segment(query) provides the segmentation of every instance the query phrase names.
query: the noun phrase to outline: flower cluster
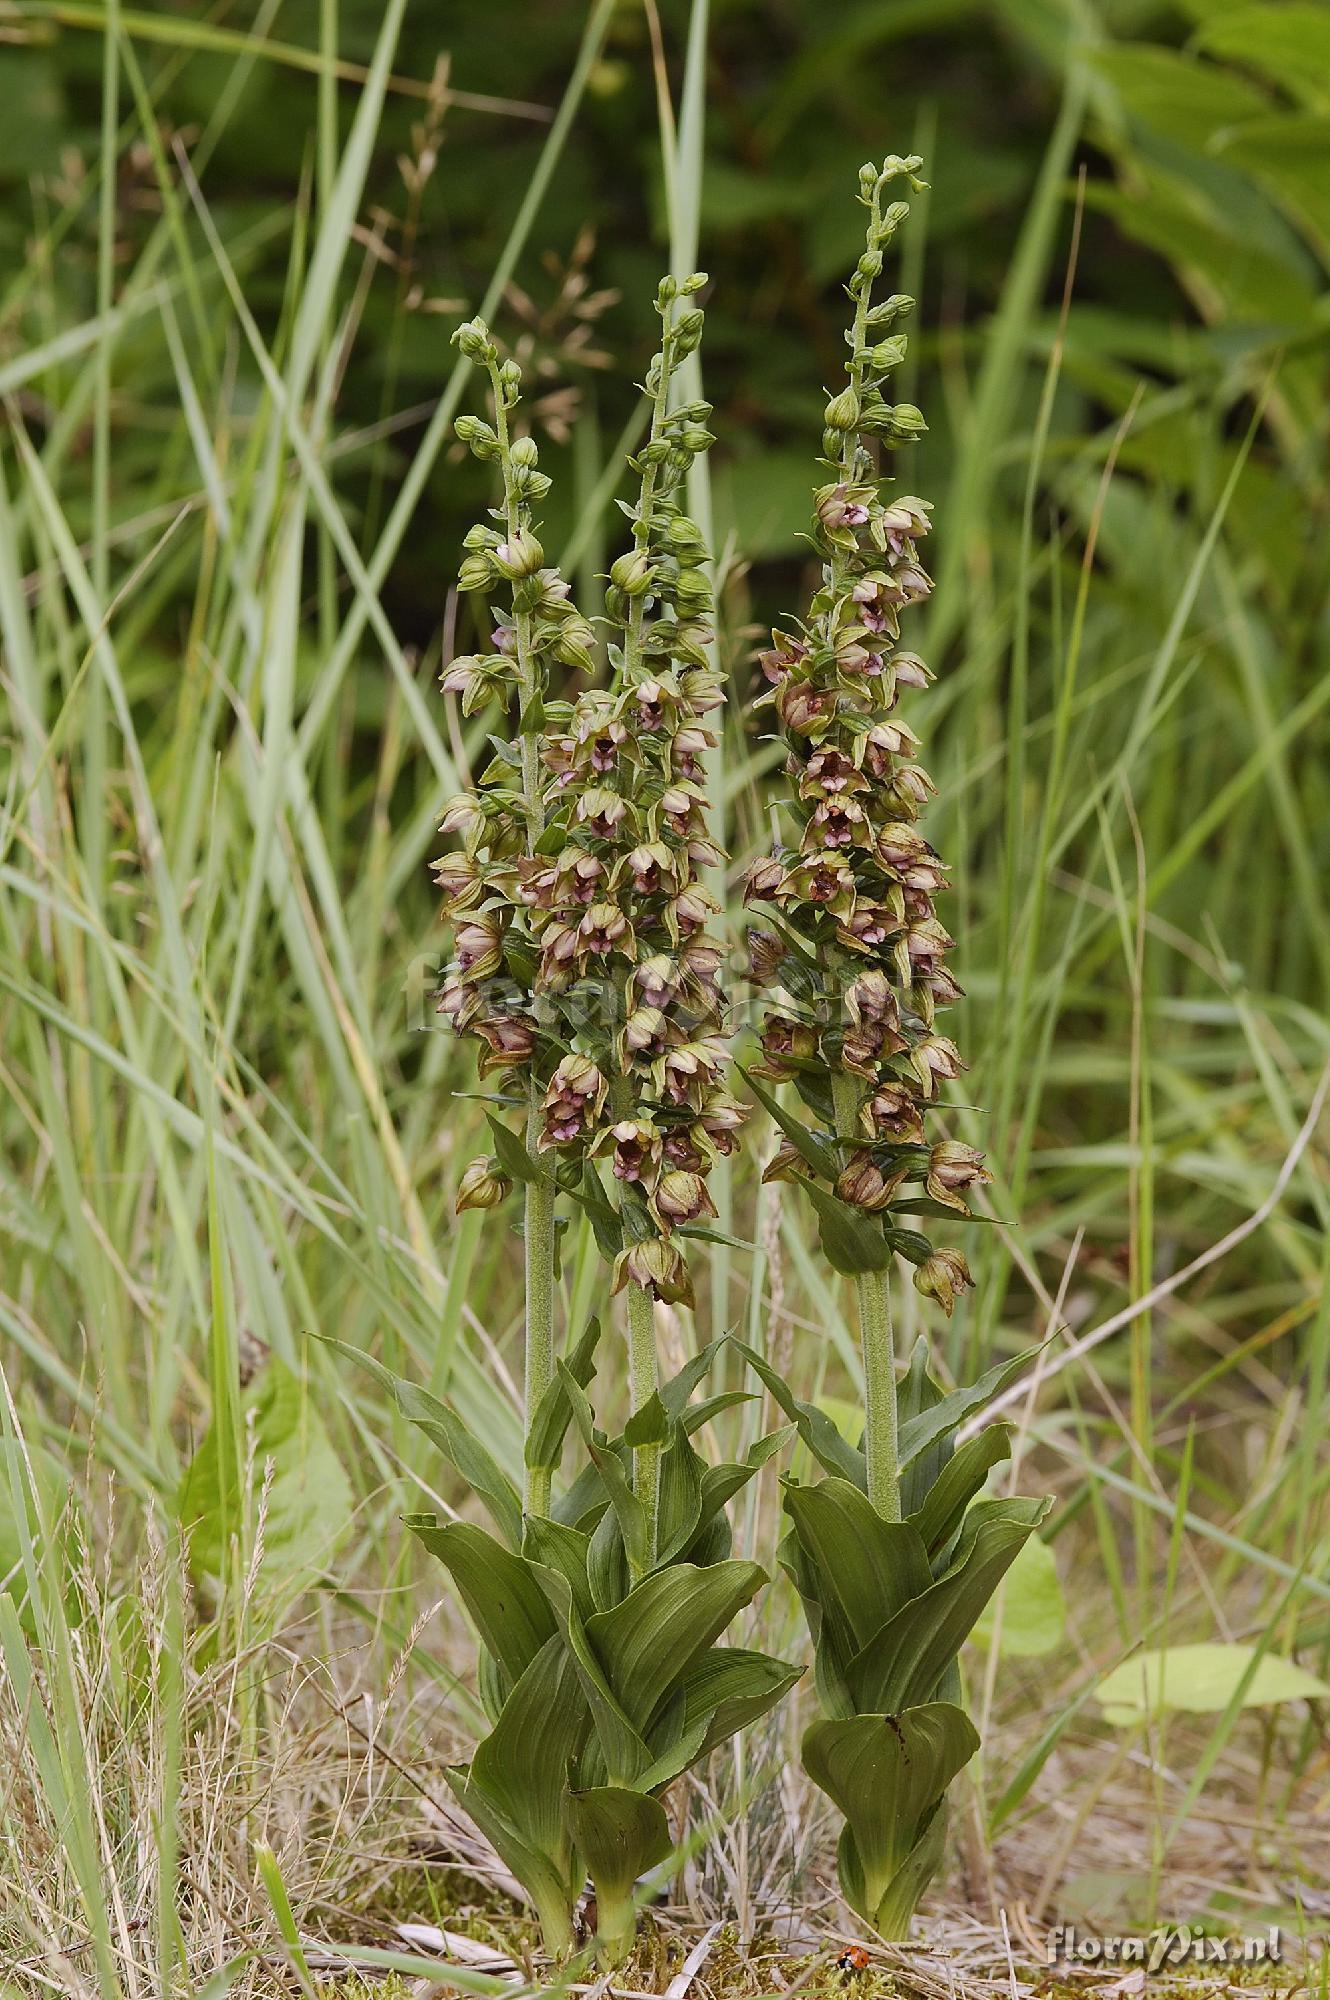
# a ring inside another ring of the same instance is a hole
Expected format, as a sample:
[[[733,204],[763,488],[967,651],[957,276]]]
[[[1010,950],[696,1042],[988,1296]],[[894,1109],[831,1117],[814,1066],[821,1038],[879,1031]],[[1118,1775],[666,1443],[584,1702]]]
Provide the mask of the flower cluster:
[[[941,1083],[964,1069],[957,1047],[935,1025],[936,1011],[960,995],[945,958],[953,943],[934,905],[949,872],[916,823],[935,786],[917,757],[918,738],[897,712],[902,693],[926,686],[932,677],[917,654],[901,646],[901,615],[932,588],[918,548],[929,527],[929,504],[913,496],[884,496],[876,470],[876,450],[907,445],[926,429],[916,407],[887,401],[888,380],[907,344],[896,328],[913,303],[900,294],[872,303],[885,249],[909,209],[904,202],[883,203],[891,182],[902,176],[917,188],[919,160],[895,158],[861,169],[859,195],[869,212],[866,247],[848,287],[854,307],[847,385],[826,404],[823,449],[830,477],[816,492],[813,537],[824,567],[806,622],[774,633],[758,660],[768,686],[759,704],[773,709],[787,748],[787,818],[795,837],[754,863],[746,898],[773,908],[780,929],[749,934],[754,975],[779,991],[765,1018],[760,1075],[795,1080],[814,1109],[828,1112],[817,1079],[832,1076],[839,1200],[885,1219],[909,1183],[924,1183],[924,1202],[965,1210],[965,1190],[986,1178],[979,1153],[955,1142],[926,1143],[924,1119]],[[914,1230],[898,1233],[898,1246],[916,1262],[915,1285],[949,1310],[970,1276],[957,1252],[937,1252]],[[769,1172],[807,1172],[806,1157],[786,1145]]]
[[[670,403],[671,379],[701,337],[703,314],[691,301],[705,280],[700,274],[682,282],[663,280],[657,299],[663,338],[644,385],[653,410],[648,441],[631,463],[640,480],[629,549],[612,564],[606,598],[613,679],[609,690],[586,693],[566,711],[552,709],[544,756],[558,799],[559,840],[524,873],[522,888],[541,947],[536,985],[547,995],[584,995],[571,1015],[582,1024],[577,1046],[560,1060],[545,1092],[540,1147],[610,1163],[625,1235],[615,1276],[670,1300],[691,1298],[687,1266],[672,1233],[716,1213],[706,1182],[716,1158],[732,1152],[744,1111],[727,1089],[720,945],[706,928],[718,908],[703,879],[724,858],[708,836],[705,757],[715,740],[706,719],[724,700],[708,661],[712,607],[705,542],[678,498],[690,464],[712,441],[705,402]]]
[[[458,695],[465,716],[497,701],[518,728],[515,742],[491,735],[494,756],[476,788],[447,803],[439,830],[462,843],[435,863],[435,876],[454,935],[454,958],[445,976],[437,1005],[458,1031],[478,1040],[480,1073],[527,1069],[539,1056],[530,935],[516,891],[521,871],[540,846],[545,820],[540,744],[545,693],[559,670],[591,669],[594,633],[572,604],[569,586],[556,569],[545,565],[532,511],[550,489],[533,438],[512,435],[512,418],[520,399],[521,371],[513,360],[502,361],[484,323],[472,320],[454,336],[465,355],[489,374],[494,408],[493,424],[472,415],[459,419],[455,430],[477,458],[500,466],[503,502],[466,535],[458,585],[469,593],[505,592],[508,601],[495,613],[489,652],[452,658],[441,676],[443,691]],[[458,1206],[492,1206],[508,1189],[496,1162],[490,1170],[467,1169]]]
[[[510,580],[512,609],[497,626],[493,655],[452,662],[443,680],[469,704],[516,690],[520,743],[499,748],[480,789],[449,806],[442,825],[464,843],[437,865],[456,944],[440,1007],[482,1043],[482,1070],[523,1068],[532,1097],[534,1150],[555,1158],[560,1184],[577,1198],[591,1161],[610,1162],[621,1232],[616,1286],[633,1282],[663,1299],[690,1300],[689,1272],[673,1232],[715,1214],[706,1179],[717,1158],[732,1151],[745,1112],[727,1089],[720,945],[707,928],[718,907],[703,878],[724,859],[708,835],[705,760],[715,740],[706,719],[725,699],[708,657],[712,601],[704,539],[678,497],[691,462],[712,443],[705,402],[670,403],[671,380],[701,337],[700,275],[659,287],[662,342],[644,385],[653,410],[648,440],[631,464],[640,477],[630,548],[612,564],[606,594],[611,684],[567,702],[549,698],[555,666],[588,666],[593,635],[537,544],[530,506],[545,489],[528,439],[510,443],[503,417],[516,391],[511,362],[499,367],[484,328],[463,329],[494,377],[497,426],[463,419],[471,449],[504,465],[502,533],[485,526],[470,534],[462,582],[479,589]],[[464,1193],[473,1206],[498,1198],[498,1163],[475,1173]]]

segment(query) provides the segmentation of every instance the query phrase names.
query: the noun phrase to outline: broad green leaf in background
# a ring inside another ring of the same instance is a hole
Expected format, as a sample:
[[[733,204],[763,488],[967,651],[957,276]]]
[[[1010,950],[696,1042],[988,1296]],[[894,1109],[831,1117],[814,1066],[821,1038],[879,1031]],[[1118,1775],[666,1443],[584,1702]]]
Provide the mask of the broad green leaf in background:
[[[1150,44],[1119,43],[1097,49],[1092,56],[1096,68],[1112,82],[1129,112],[1183,144],[1202,152],[1210,150],[1218,133],[1267,113],[1271,101],[1265,92],[1234,73],[1187,55]]]
[[[1066,1625],[1066,1605],[1052,1549],[1036,1535],[1032,1535],[1020,1550],[994,1600],[983,1610],[970,1636],[986,1645],[991,1644],[999,1613],[998,1648],[1000,1657],[1038,1657],[1053,1651],[1062,1643]]]
[[[1124,1661],[1103,1678],[1096,1691],[1107,1721],[1123,1728],[1141,1722],[1161,1708],[1197,1713],[1219,1713],[1227,1708],[1256,1661],[1238,1705],[1243,1708],[1269,1707],[1286,1701],[1330,1699],[1330,1686],[1294,1662],[1268,1653],[1257,1659],[1257,1648],[1232,1643],[1204,1642],[1151,1650]]]
[[[1321,0],[1276,0],[1276,4],[1231,6],[1204,21],[1193,38],[1193,44],[1212,56],[1228,58],[1274,81],[1307,104],[1330,110],[1330,12]]]
[[[267,1466],[272,1462],[263,1527],[263,1576],[288,1587],[322,1572],[352,1515],[353,1499],[350,1485],[306,1385],[274,1356],[242,1400],[242,1419],[247,1440],[252,1426],[255,1489],[251,1506],[258,1509]],[[226,1573],[228,1552],[221,1542],[217,1445],[211,1426],[183,1477],[178,1512],[189,1539],[191,1561],[196,1574],[219,1577]]]

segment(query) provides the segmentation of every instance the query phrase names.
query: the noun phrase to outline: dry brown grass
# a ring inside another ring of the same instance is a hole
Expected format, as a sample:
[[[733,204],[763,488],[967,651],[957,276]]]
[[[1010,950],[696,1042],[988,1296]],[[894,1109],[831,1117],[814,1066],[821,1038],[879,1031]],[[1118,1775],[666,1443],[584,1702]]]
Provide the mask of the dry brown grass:
[[[293,1992],[292,1967],[253,1856],[260,1842],[272,1848],[319,1989],[354,1997],[366,1989],[338,1954],[346,1945],[403,1951],[402,1921],[441,1925],[506,1952],[537,1982],[526,1923],[490,1853],[447,1812],[441,1764],[466,1750],[444,1692],[425,1670],[460,1639],[443,1614],[418,1623],[408,1656],[384,1668],[384,1652],[328,1600],[279,1634],[218,1657],[208,1627],[195,1621],[178,1692],[169,1671],[171,1571],[151,1545],[114,1588],[86,1551],[68,1651],[22,1692],[11,1674],[0,1680],[1,1993],[102,2000],[96,1948],[43,1752],[46,1728],[67,1782],[84,1784],[116,1976],[133,2000],[158,1994],[163,1802],[174,1798],[178,1848],[173,1901],[184,1949],[173,1992],[197,1994],[244,1953],[229,1991],[246,2000]],[[606,1992],[664,1994],[691,1946],[712,1931],[709,1953],[688,1990],[699,1999],[786,1993],[980,2000],[1070,1987],[1132,1993],[1121,1968],[1049,1968],[1049,1926],[1074,1919],[1082,1933],[1126,1931],[1158,1916],[1240,1931],[1282,1920],[1291,1956],[1273,1975],[1288,1984],[1300,1927],[1314,1933],[1327,1901],[1305,1885],[1327,1878],[1324,1756],[1309,1758],[1298,1785],[1280,1776],[1278,1730],[1251,1720],[1233,1741],[1223,1770],[1165,1851],[1160,1838],[1205,1733],[1174,1729],[1162,1756],[1086,1717],[1069,1731],[991,1852],[982,1836],[978,1789],[962,1789],[953,1822],[955,1862],[907,1951],[870,1945],[871,1969],[851,1977],[835,1970],[836,1953],[864,1936],[836,1893],[831,1817],[792,1759],[794,1716],[749,1745],[745,1771],[721,1758],[676,1810],[697,1820],[744,1792],[748,1809],[682,1869],[672,1901],[653,1910],[636,1959]],[[1050,1709],[1071,1690],[1016,1675],[995,1726],[988,1777],[1012,1770],[1040,1725],[1033,1694]],[[1205,1966],[1167,1976],[1218,1993],[1242,1975]],[[370,1986],[386,1995],[431,1990],[415,1976]]]

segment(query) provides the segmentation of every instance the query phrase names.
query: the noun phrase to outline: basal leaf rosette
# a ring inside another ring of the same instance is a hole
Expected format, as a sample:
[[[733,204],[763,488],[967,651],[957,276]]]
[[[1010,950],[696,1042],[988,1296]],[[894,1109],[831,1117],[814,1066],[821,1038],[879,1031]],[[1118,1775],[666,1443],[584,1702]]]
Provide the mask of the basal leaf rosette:
[[[1022,1546],[1047,1514],[1049,1500],[982,1498],[990,1473],[1010,1454],[1010,1427],[992,1424],[958,1446],[955,1435],[1027,1362],[1025,1354],[997,1366],[971,1387],[944,1393],[929,1373],[926,1346],[920,1341],[901,1386],[899,1444],[902,1519],[885,1521],[868,1497],[864,1452],[844,1439],[816,1407],[799,1402],[762,1359],[749,1350],[751,1361],[828,1476],[813,1486],[786,1481],[785,1510],[790,1523],[780,1559],[802,1598],[815,1649],[815,1682],[822,1714],[805,1732],[801,1751],[806,1772],[846,1816],[837,1856],[842,1889],[852,1908],[885,1939],[905,1938],[919,1899],[943,1857],[946,1790],[980,1743],[960,1703],[959,1650]]]
[[[447,1772],[455,1795],[530,1894],[551,1952],[566,1953],[574,1906],[589,1873],[596,1891],[598,1949],[611,1964],[627,1956],[636,1928],[635,1884],[673,1850],[662,1795],[681,1774],[784,1697],[802,1670],[758,1651],[718,1643],[768,1578],[759,1565],[733,1559],[726,1505],[787,1441],[784,1429],[757,1441],[740,1463],[705,1460],[691,1440],[727,1398],[689,1400],[715,1359],[720,1342],[693,1358],[615,1438],[598,1429],[586,1392],[595,1337],[577,1349],[577,1366],[561,1366],[542,1433],[554,1453],[572,1422],[585,1446],[586,1466],[545,1515],[521,1517],[514,1541],[512,1511],[504,1496],[487,1496],[496,1531],[426,1515],[408,1516],[408,1526],[447,1570],[483,1644],[480,1693],[494,1725],[469,1762]],[[647,1550],[647,1512],[632,1485],[633,1454],[650,1438],[661,1450],[663,1474],[654,1554]],[[416,1391],[402,1405],[439,1442]]]

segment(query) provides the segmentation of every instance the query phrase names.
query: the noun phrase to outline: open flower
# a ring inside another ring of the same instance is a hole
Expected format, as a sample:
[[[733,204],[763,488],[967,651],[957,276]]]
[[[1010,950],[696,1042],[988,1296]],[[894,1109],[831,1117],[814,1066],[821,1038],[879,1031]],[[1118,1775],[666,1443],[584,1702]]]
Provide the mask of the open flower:
[[[972,1187],[990,1182],[992,1177],[983,1166],[983,1155],[974,1148],[957,1141],[943,1141],[933,1146],[930,1153],[926,1190],[930,1197],[962,1212],[966,1210],[965,1191]]]
[[[552,1076],[543,1100],[544,1126],[539,1142],[542,1149],[573,1144],[587,1134],[605,1101],[608,1089],[605,1077],[594,1063],[581,1055],[571,1054],[562,1058]]]
[[[620,1253],[616,1261],[613,1291],[617,1294],[630,1283],[639,1287],[655,1299],[693,1307],[694,1294],[686,1260],[678,1248],[663,1237],[652,1237],[632,1244]]]

